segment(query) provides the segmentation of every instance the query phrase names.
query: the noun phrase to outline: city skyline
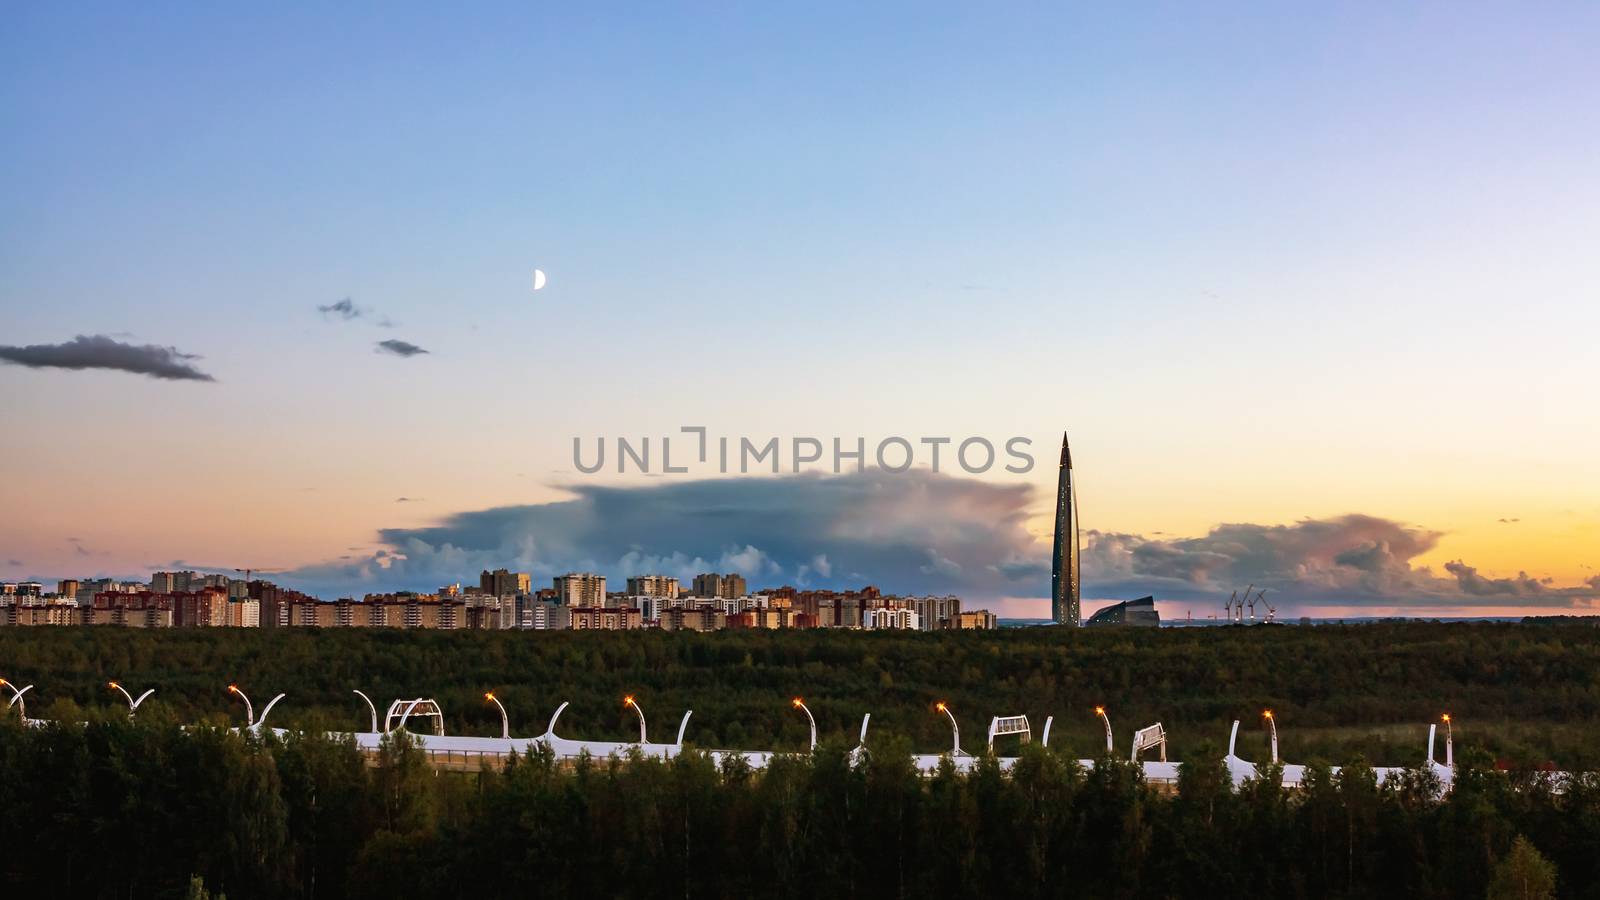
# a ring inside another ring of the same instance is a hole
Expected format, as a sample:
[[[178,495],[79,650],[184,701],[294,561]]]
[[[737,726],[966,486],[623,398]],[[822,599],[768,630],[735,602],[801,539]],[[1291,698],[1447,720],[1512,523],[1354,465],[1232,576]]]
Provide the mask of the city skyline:
[[[1600,433],[1587,413],[1600,311],[1587,295],[1600,267],[1580,236],[1600,230],[1594,104],[1600,10],[1553,9],[1172,10],[1153,21],[1128,10],[753,9],[692,16],[643,9],[624,27],[608,12],[488,5],[451,19],[402,4],[377,25],[357,10],[283,10],[242,21],[224,9],[165,16],[115,7],[19,10],[0,43],[17,77],[0,90],[7,166],[0,167],[0,398],[9,428],[0,496],[0,579],[127,575],[173,564],[273,568],[320,592],[424,588],[457,560],[547,574],[582,567],[625,578],[632,560],[661,560],[666,574],[751,564],[809,584],[943,585],[1013,616],[1049,616],[1055,434],[1070,426],[1084,504],[1081,597],[1092,604],[1154,595],[1167,618],[1209,613],[1245,583],[1270,584],[1285,613],[1509,614],[1593,609],[1600,578]],[[573,439],[674,434],[683,423],[763,437],[1028,436],[1037,464],[1032,471],[717,477],[576,472]]]

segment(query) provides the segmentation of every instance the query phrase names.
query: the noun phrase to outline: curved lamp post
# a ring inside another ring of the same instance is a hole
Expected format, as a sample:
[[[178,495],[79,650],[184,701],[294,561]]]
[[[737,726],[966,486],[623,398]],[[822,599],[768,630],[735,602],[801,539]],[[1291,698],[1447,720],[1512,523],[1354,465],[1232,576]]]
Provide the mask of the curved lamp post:
[[[509,722],[507,713],[503,705],[496,697],[493,692],[488,692],[484,695],[485,699],[493,703],[499,710],[502,721],[502,739],[509,739]]]
[[[953,743],[952,756],[959,756],[963,755],[959,742],[959,726],[952,712],[946,703],[942,701],[936,704],[935,709],[945,714],[951,723],[953,734]]]
[[[1263,711],[1263,718],[1269,729],[1271,746],[1271,761],[1274,765],[1278,763],[1278,738],[1274,715],[1272,711],[1269,709]]]
[[[1446,728],[1446,766],[1453,768],[1453,737],[1452,720],[1450,715],[1447,713],[1442,715],[1442,721]]]
[[[817,727],[814,718],[800,697],[795,697],[792,702],[793,707],[804,712],[808,720],[810,727],[810,748],[814,750],[817,743]]]
[[[245,703],[247,712],[247,727],[255,725],[255,719],[251,702],[245,693],[235,684],[231,684],[227,688],[228,692],[238,697]]]
[[[148,689],[136,699],[130,695],[128,691],[115,681],[108,682],[108,688],[113,689],[122,694],[129,705],[130,713],[130,718],[134,715],[140,704],[154,692],[154,688]]]
[[[23,695],[32,689],[33,685],[24,686],[20,690],[12,683],[3,678],[0,678],[0,686],[4,686],[10,689],[13,695],[11,699],[7,704],[7,709],[14,705],[18,706],[20,714],[25,723],[27,720]]]
[[[624,699],[624,706],[632,708],[638,716],[640,728],[639,744],[643,744],[647,742],[646,733],[646,722],[644,714],[632,695],[627,695]]]
[[[369,696],[360,690],[353,690],[353,693],[361,697],[369,708],[371,719],[371,733],[378,734],[378,718],[375,707]]]
[[[1106,743],[1106,751],[1108,756],[1114,753],[1113,733],[1111,724],[1103,706],[1096,706],[1093,711],[1103,721]]]

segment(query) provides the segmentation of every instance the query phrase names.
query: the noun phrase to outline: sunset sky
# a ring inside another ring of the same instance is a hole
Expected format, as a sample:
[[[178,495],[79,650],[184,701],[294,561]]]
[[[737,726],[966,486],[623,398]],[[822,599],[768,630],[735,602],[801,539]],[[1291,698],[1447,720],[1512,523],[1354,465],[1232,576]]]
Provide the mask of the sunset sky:
[[[16,6],[0,38],[0,399],[0,579],[135,575],[170,566],[267,569],[326,596],[474,581],[481,567],[630,574],[744,567],[756,582],[956,592],[1016,615],[1046,615],[1055,447],[1071,431],[1085,535],[1085,603],[1156,593],[1166,615],[1209,614],[1246,581],[1269,586],[1283,614],[1499,614],[1590,608],[1600,596],[1600,101],[1600,7],[1572,4],[1062,9],[905,4],[600,9],[375,5],[322,8]],[[572,441],[673,436],[693,424],[733,438],[952,436],[1033,440],[1033,472],[784,475],[578,473]]]

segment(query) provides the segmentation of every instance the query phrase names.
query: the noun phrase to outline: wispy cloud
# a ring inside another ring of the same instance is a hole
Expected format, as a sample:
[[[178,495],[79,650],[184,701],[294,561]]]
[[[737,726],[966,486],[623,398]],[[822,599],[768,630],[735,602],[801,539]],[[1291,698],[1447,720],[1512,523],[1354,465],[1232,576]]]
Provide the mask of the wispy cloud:
[[[201,358],[197,355],[183,353],[170,346],[127,344],[105,335],[78,335],[73,340],[62,343],[21,346],[0,346],[0,360],[33,368],[58,368],[74,370],[100,369],[122,371],[164,380],[215,381],[212,376],[201,371],[187,361]]]
[[[413,498],[402,496],[396,499],[395,503],[408,503],[421,502],[423,498]]]
[[[369,310],[354,304],[351,298],[347,297],[334,303],[326,305],[320,305],[316,308],[327,318],[348,321],[359,318],[367,314]]]
[[[406,358],[430,352],[420,347],[407,341],[396,339],[388,339],[376,343],[376,352],[390,354]]]

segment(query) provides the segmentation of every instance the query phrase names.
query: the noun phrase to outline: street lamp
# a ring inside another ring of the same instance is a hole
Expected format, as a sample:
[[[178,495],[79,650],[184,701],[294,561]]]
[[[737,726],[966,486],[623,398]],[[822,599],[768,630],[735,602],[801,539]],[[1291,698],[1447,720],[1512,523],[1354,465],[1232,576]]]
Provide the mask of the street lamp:
[[[1446,766],[1453,768],[1453,739],[1452,720],[1450,715],[1447,713],[1442,715],[1442,721],[1446,728]]]
[[[371,719],[371,733],[378,734],[378,719],[375,706],[370,698],[362,691],[357,689],[352,692],[361,697],[369,708]]]
[[[1278,761],[1278,737],[1276,729],[1274,713],[1269,709],[1263,711],[1263,717],[1270,731],[1271,749],[1271,762],[1275,765]]]
[[[115,681],[108,682],[108,687],[117,691],[122,694],[129,705],[130,713],[130,717],[132,717],[140,704],[154,692],[154,688],[148,689],[136,699],[130,695],[128,691]]]
[[[227,688],[228,692],[238,697],[245,703],[247,711],[247,727],[254,725],[255,721],[251,702],[244,692],[235,684],[231,684]]]
[[[1096,706],[1093,711],[1103,721],[1106,743],[1106,750],[1108,757],[1114,753],[1113,736],[1112,727],[1104,707],[1102,706]]]
[[[0,678],[0,686],[4,686],[10,689],[13,695],[11,699],[7,704],[7,708],[14,705],[18,706],[21,717],[26,723],[25,701],[22,696],[28,691],[32,689],[32,685],[25,686],[19,690],[15,685],[3,678]]]
[[[646,735],[646,723],[644,714],[632,695],[627,695],[624,699],[624,705],[633,709],[639,718],[640,732],[639,743],[643,744],[647,742]]]
[[[800,697],[795,697],[792,702],[793,707],[804,712],[808,720],[810,727],[810,748],[814,750],[817,743],[817,727],[814,718],[808,708]]]
[[[936,704],[936,710],[945,714],[951,723],[953,734],[953,743],[952,756],[959,756],[964,755],[960,747],[959,740],[959,726],[952,712],[946,703],[942,701]]]
[[[499,710],[502,721],[502,739],[509,739],[509,722],[507,713],[503,705],[491,691],[484,695],[485,699],[493,703]]]

